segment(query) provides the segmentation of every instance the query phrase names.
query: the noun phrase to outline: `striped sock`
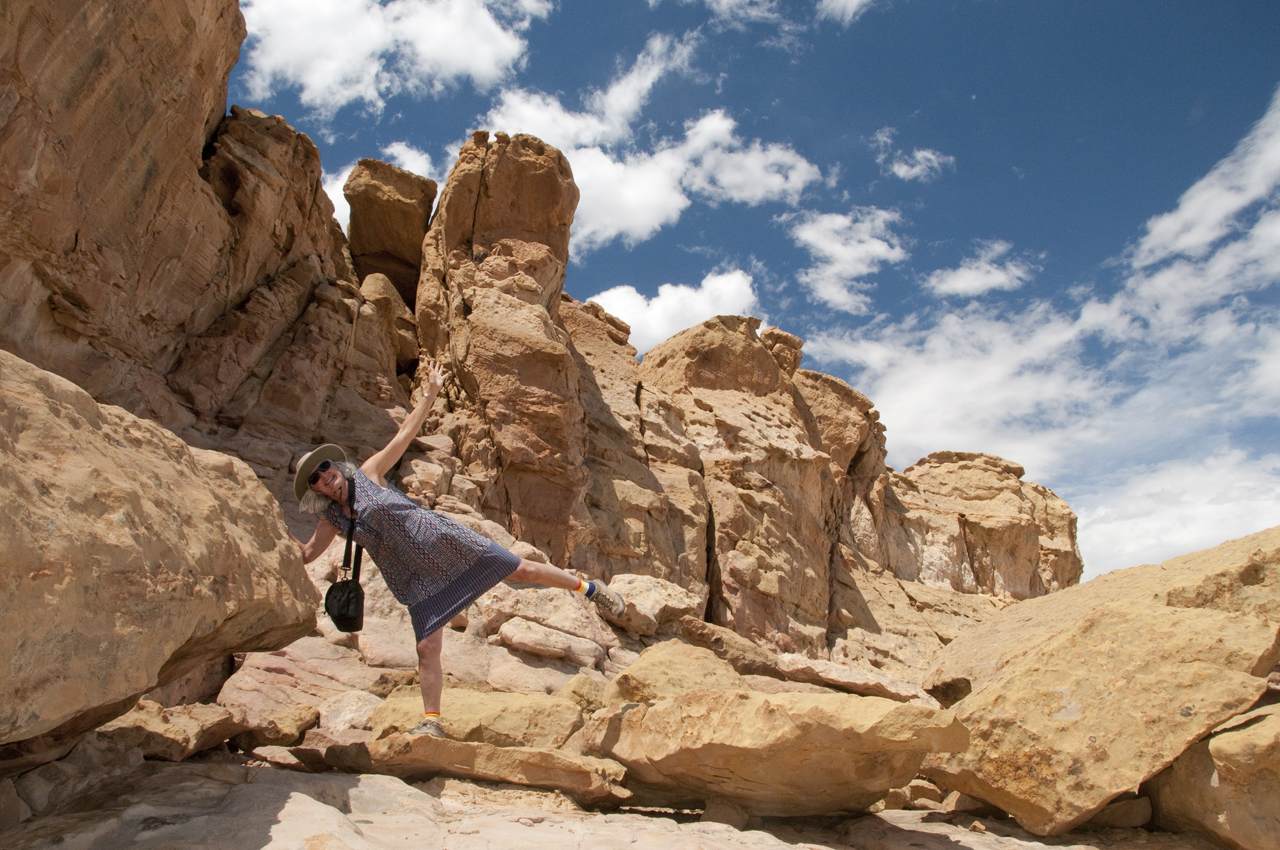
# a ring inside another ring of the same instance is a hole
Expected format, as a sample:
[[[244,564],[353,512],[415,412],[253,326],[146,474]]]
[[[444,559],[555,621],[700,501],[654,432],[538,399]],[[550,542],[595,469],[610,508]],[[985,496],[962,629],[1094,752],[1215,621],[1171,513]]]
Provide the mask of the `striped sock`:
[[[440,720],[440,712],[428,712],[424,711],[424,720]]]
[[[595,587],[594,583],[579,579],[578,584],[574,591],[590,598],[595,593]]]

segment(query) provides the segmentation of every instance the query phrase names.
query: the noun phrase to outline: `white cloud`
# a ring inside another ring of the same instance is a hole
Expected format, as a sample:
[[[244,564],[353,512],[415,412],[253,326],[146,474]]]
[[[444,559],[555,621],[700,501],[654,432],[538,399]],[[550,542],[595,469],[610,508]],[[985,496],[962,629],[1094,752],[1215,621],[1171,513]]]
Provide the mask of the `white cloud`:
[[[1272,451],[1280,394],[1280,310],[1273,305],[1280,278],[1280,173],[1267,165],[1280,157],[1280,104],[1278,97],[1252,132],[1166,215],[1154,217],[1132,255],[1119,291],[1064,310],[1033,302],[1019,309],[998,311],[972,302],[959,310],[936,305],[896,322],[878,320],[857,331],[829,332],[810,337],[805,353],[822,362],[850,364],[850,381],[875,401],[887,425],[890,462],[899,467],[935,450],[948,449],[991,452],[1023,463],[1030,479],[1052,486],[1080,511],[1080,541],[1089,574],[1205,548],[1280,523],[1280,457]],[[997,242],[987,260],[1004,255]]]
[[[955,167],[955,157],[929,149],[915,149],[909,155],[892,148],[892,138],[896,132],[895,128],[885,127],[875,133],[870,146],[877,151],[876,161],[881,167],[882,173],[891,174],[905,181],[930,182],[940,176],[944,170]]]
[[[397,141],[389,144],[382,149],[382,153],[387,157],[390,163],[420,176],[434,180],[438,183],[442,182],[440,175],[435,174],[433,162],[429,154],[403,141]]]
[[[336,172],[322,172],[322,186],[335,207],[335,218],[341,226],[344,232],[348,232],[350,215],[350,207],[343,192],[343,186],[358,163],[353,161],[345,165]]]
[[[1015,290],[1030,279],[1037,269],[1025,260],[1012,258],[999,262],[1012,248],[1011,243],[1001,240],[991,240],[979,243],[977,257],[965,259],[958,268],[937,270],[928,275],[923,282],[925,288],[936,295],[949,296],[973,297],[995,290]]]
[[[1223,449],[1205,457],[1180,458],[1151,466],[1117,470],[1099,483],[1107,488],[1071,499],[1078,515],[1079,538],[1088,579],[1114,569],[1159,562],[1280,524],[1280,454],[1253,457],[1239,449]]]
[[[912,317],[902,324],[881,325],[860,333],[823,333],[808,339],[804,352],[822,362],[844,362],[858,365],[855,385],[877,404],[887,425],[890,461],[899,469],[936,450],[984,451],[1008,457],[1039,473],[1061,469],[1073,444],[1096,440],[1099,422],[1092,417],[1112,401],[1112,391],[1075,358],[1082,334],[1069,317],[1059,315],[1042,305],[1015,316],[973,303],[961,311]]]
[[[1176,209],[1147,222],[1146,233],[1132,252],[1133,268],[1140,269],[1178,255],[1194,258],[1203,257],[1217,241],[1238,230],[1241,226],[1240,217],[1251,207],[1274,195],[1280,180],[1280,88],[1278,88],[1267,112],[1230,155],[1217,164],[1211,171],[1183,194]]]
[[[776,0],[680,0],[684,4],[688,6],[702,1],[711,13],[714,21],[733,26],[759,22],[773,23],[780,20]],[[649,8],[656,8],[663,0],[649,0]]]
[[[816,11],[817,20],[831,19],[846,27],[855,21],[874,4],[877,0],[819,0]]]
[[[552,9],[551,0],[391,0],[384,5],[374,0],[240,0],[248,31],[246,46],[247,82],[252,98],[263,100],[280,88],[298,88],[301,102],[327,119],[344,106],[358,102],[378,112],[388,96],[403,92],[418,94],[438,92],[466,80],[485,90],[508,76],[522,62],[527,44],[520,34],[533,19],[546,17]]]
[[[592,91],[584,99],[584,111],[569,111],[558,99],[540,92],[512,89],[502,92],[495,107],[481,119],[482,126],[509,133],[530,133],[559,148],[570,160],[581,195],[573,227],[573,250],[576,259],[619,238],[631,246],[652,237],[661,228],[675,223],[696,198],[708,203],[732,202],[754,205],[775,200],[795,205],[806,187],[822,178],[819,169],[789,146],[739,138],[735,121],[722,110],[715,110],[685,124],[683,139],[658,138],[645,150],[636,145],[634,128],[655,88],[669,74],[689,72],[698,41],[696,33],[680,38],[652,36],[632,67],[603,90]]]
[[[647,299],[631,286],[617,286],[588,299],[599,304],[607,311],[628,323],[632,329],[629,342],[642,354],[679,332],[717,315],[760,315],[752,276],[744,271],[734,269],[707,275],[698,287],[678,284],[662,284],[654,298]]]
[[[848,215],[808,212],[780,217],[779,221],[788,224],[793,241],[808,251],[816,263],[798,274],[797,278],[815,299],[832,308],[854,314],[867,313],[870,307],[869,286],[862,278],[879,270],[883,264],[903,262],[908,256],[901,239],[891,228],[901,220],[898,212],[872,207],[855,207]]]
[[[584,98],[586,111],[573,113],[551,96],[518,88],[501,91],[496,105],[482,120],[489,127],[511,133],[530,133],[564,150],[593,146],[605,146],[629,142],[633,135],[632,125],[639,117],[653,89],[663,78],[676,73],[687,73],[699,39],[695,32],[678,39],[660,34],[651,37],[631,68],[611,83],[606,89],[593,91]]]
[[[686,140],[679,148],[687,157],[690,165],[683,182],[686,188],[713,201],[730,201],[754,205],[771,200],[783,200],[794,205],[806,187],[820,178],[820,170],[791,148],[778,144],[765,145],[757,140],[745,145],[737,138],[735,121],[718,109],[686,125]]]

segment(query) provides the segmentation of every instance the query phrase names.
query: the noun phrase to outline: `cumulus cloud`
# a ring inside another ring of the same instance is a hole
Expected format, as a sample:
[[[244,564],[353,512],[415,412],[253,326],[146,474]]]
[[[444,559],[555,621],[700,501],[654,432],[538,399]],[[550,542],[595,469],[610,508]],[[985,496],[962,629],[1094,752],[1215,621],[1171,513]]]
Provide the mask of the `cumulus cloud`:
[[[807,212],[782,216],[778,220],[787,225],[794,243],[808,251],[815,263],[798,273],[797,278],[814,299],[831,308],[854,314],[868,313],[871,302],[868,293],[871,287],[863,278],[878,271],[883,265],[903,262],[908,256],[901,237],[892,230],[901,218],[898,212],[872,207],[855,207],[849,214]]]
[[[742,270],[731,269],[707,275],[697,287],[680,284],[662,284],[654,298],[647,299],[631,286],[618,286],[587,299],[599,304],[608,312],[628,323],[632,330],[629,341],[641,355],[654,346],[681,331],[717,315],[761,315],[751,275]]]
[[[507,77],[523,60],[527,44],[521,34],[534,19],[547,17],[552,8],[551,0],[392,0],[384,4],[371,0],[242,0],[241,7],[248,29],[245,58],[250,96],[261,101],[281,89],[297,89],[301,102],[326,119],[348,104],[361,103],[376,112],[382,109],[386,97],[403,92],[421,94],[438,92],[468,80],[478,88],[489,89]]]
[[[944,170],[955,167],[955,157],[929,149],[915,149],[909,155],[892,147],[892,138],[896,132],[895,128],[885,127],[877,131],[872,140],[871,145],[876,152],[876,161],[884,174],[891,174],[905,181],[930,182],[940,176]]]
[[[810,337],[805,352],[820,362],[849,365],[848,379],[877,403],[888,426],[889,461],[899,467],[938,449],[985,451],[1018,460],[1031,478],[1051,486],[1080,511],[1080,539],[1089,575],[1202,548],[1276,524],[1280,502],[1280,458],[1264,449],[1280,408],[1280,311],[1275,304],[1280,275],[1280,168],[1280,104],[1276,98],[1265,116],[1228,157],[1184,194],[1175,210],[1153,218],[1122,269],[1118,291],[1067,308],[1037,301],[1002,311],[971,302],[959,310],[938,304],[895,322],[878,320],[857,331],[830,331]]]
[[[833,20],[845,27],[853,23],[874,4],[877,0],[819,0],[816,10],[816,16],[818,20],[828,19]]]
[[[606,88],[588,93],[581,111],[568,110],[557,97],[515,88],[502,92],[495,107],[480,120],[484,126],[512,133],[531,133],[559,148],[570,158],[581,194],[572,231],[576,259],[619,238],[630,245],[646,240],[663,227],[674,224],[695,199],[711,204],[727,202],[755,205],[771,201],[796,204],[805,188],[821,178],[820,170],[789,146],[740,138],[735,120],[720,109],[685,123],[683,138],[659,138],[643,149],[636,144],[635,128],[655,87],[668,75],[689,72],[699,36],[691,34],[679,39],[663,35],[652,36],[634,64]]]
[[[322,172],[322,186],[335,208],[334,216],[342,228],[344,232],[348,232],[350,216],[350,207],[344,196],[343,189],[348,178],[358,163],[354,161],[347,164],[335,172]]]
[[[440,182],[442,177],[436,174],[432,159],[429,154],[403,141],[397,141],[389,144],[382,148],[382,153],[390,163],[420,176]]]
[[[977,256],[963,260],[959,268],[935,270],[923,280],[923,287],[936,295],[948,296],[973,297],[995,290],[1015,290],[1031,279],[1037,269],[1025,260],[1017,258],[1002,259],[1012,248],[1012,244],[1001,239],[979,242]]]
[[[1114,569],[1161,561],[1260,531],[1277,523],[1280,513],[1280,455],[1270,454],[1255,458],[1244,450],[1227,448],[1201,456],[1174,459],[1164,463],[1117,470],[1097,483],[1107,488],[1081,493],[1071,500],[1077,512],[1081,553],[1086,566],[1085,580]]]

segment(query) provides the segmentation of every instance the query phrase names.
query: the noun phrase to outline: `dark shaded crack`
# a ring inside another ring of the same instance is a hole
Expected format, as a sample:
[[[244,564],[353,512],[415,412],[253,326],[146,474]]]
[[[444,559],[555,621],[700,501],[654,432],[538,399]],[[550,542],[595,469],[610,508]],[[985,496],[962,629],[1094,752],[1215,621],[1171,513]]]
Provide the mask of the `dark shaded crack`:
[[[723,580],[716,552],[715,516],[709,496],[707,502],[706,546],[707,572],[707,580],[709,587],[708,603],[704,617],[705,621],[714,625],[723,619]],[[705,481],[705,468],[701,466],[698,471]]]

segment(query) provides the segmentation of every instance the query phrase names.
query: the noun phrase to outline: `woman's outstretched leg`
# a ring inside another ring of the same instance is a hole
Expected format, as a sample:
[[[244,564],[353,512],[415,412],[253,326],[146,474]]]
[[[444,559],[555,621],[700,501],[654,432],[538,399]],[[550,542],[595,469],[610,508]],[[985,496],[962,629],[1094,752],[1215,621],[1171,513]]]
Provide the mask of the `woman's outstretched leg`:
[[[603,582],[596,580],[585,582],[564,570],[553,565],[521,559],[519,567],[507,576],[508,580],[516,582],[541,584],[545,586],[574,590],[587,596],[604,612],[614,618],[620,618],[625,612],[626,602],[621,595],[607,587]]]

